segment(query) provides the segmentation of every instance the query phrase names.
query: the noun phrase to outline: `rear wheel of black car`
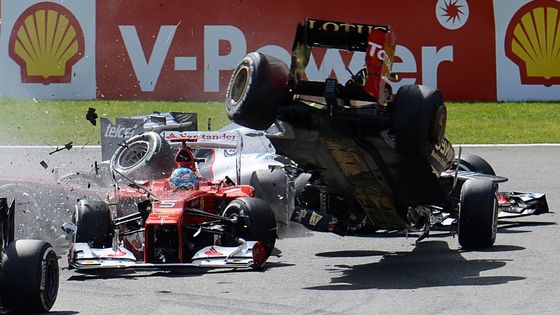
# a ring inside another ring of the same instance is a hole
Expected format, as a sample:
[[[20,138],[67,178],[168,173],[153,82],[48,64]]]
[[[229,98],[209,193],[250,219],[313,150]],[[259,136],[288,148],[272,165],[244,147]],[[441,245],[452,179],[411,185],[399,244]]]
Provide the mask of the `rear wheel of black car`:
[[[396,138],[396,147],[397,151],[406,156],[417,156],[425,158],[429,156],[436,145],[442,142],[445,133],[447,113],[441,92],[421,85],[407,85],[400,88],[397,93],[393,107],[394,130]]]
[[[498,204],[496,192],[497,185],[491,181],[480,179],[469,179],[463,185],[461,191],[458,235],[459,237],[459,243],[464,249],[483,248],[489,248],[494,244],[497,232],[498,210]]]
[[[223,216],[228,217],[238,216],[240,219],[235,226],[235,231],[237,235],[247,241],[259,241],[264,245],[266,257],[269,257],[274,247],[277,235],[276,232],[276,222],[274,214],[267,202],[261,199],[247,197],[249,198],[241,198],[231,201],[224,211]]]
[[[73,218],[75,224],[77,228],[76,229],[74,242],[76,243],[80,242],[89,243],[92,248],[106,248],[112,246],[113,228],[110,210],[105,202],[94,200],[80,200],[76,208]]]
[[[496,175],[496,173],[488,162],[482,158],[476,155],[470,154],[462,154],[460,158],[459,164],[458,166],[459,170],[467,171],[476,172],[489,175]]]
[[[226,111],[229,119],[236,123],[249,128],[261,130],[267,129],[274,121],[276,108],[285,100],[289,69],[285,63],[274,57],[257,52],[252,52],[245,56],[234,71],[226,93]]]
[[[59,275],[58,258],[52,246],[45,241],[24,239],[12,242],[8,247],[2,258],[2,265],[0,296],[0,300],[3,307],[16,313],[41,313],[48,312],[54,304],[57,297],[59,284]]]
[[[158,133],[152,132],[148,132],[133,137],[127,140],[126,143],[120,146],[113,155],[110,164],[110,169],[132,179],[148,180],[159,179],[169,176],[175,167],[174,155],[174,151],[168,143]]]

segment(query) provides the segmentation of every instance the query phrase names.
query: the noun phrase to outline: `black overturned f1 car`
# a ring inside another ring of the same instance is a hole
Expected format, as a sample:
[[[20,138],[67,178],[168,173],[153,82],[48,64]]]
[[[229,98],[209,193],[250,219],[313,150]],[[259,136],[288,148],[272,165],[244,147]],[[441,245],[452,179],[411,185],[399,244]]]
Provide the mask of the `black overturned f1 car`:
[[[395,48],[394,34],[389,26],[344,23],[309,19],[297,26],[290,69],[278,59],[256,52],[248,54],[235,69],[227,89],[226,110],[231,121],[246,127],[264,131],[279,154],[294,160],[300,169],[291,172],[271,171],[257,172],[251,182],[257,191],[273,199],[287,186],[277,185],[285,175],[293,179],[295,195],[291,219],[311,229],[345,234],[360,230],[403,230],[420,232],[420,240],[428,235],[431,228],[442,226],[457,229],[459,242],[463,248],[483,248],[493,246],[496,237],[498,213],[523,198],[519,196],[498,194],[498,184],[508,180],[496,175],[491,166],[479,156],[455,154],[454,148],[445,137],[447,111],[440,91],[421,85],[402,86],[394,96],[388,80],[395,77],[391,72]],[[344,84],[331,77],[322,82],[305,80],[305,71],[313,47],[365,52],[365,66]],[[532,213],[547,212],[546,200],[533,204]],[[301,174],[307,174],[306,183],[301,183]]]
[[[45,241],[28,239],[15,240],[14,233],[14,209],[15,201],[8,205],[7,198],[0,198],[0,306],[8,310],[18,313],[41,313],[49,311],[55,302],[58,292],[59,279],[58,258],[52,246]]]

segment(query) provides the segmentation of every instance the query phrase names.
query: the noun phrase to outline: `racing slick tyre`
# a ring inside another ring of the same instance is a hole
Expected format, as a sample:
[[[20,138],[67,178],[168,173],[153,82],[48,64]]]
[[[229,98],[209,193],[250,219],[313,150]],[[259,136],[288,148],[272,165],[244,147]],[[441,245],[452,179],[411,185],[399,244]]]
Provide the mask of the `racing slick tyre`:
[[[463,185],[461,191],[460,201],[459,224],[458,229],[459,243],[464,249],[481,248],[489,248],[494,244],[497,232],[498,212],[498,204],[496,192],[498,186],[491,181],[482,179],[469,179]]]
[[[394,130],[396,138],[396,150],[400,153],[406,156],[412,156],[425,158],[429,157],[435,146],[443,141],[446,125],[447,113],[441,92],[422,85],[407,85],[400,88],[397,93],[393,107],[393,116]]]
[[[242,238],[249,241],[260,241],[264,246],[267,259],[272,252],[277,237],[276,230],[276,222],[274,214],[267,202],[261,199],[248,197],[236,199],[230,202],[224,210],[223,217],[241,216],[245,219],[240,221],[237,230],[237,235]]]
[[[489,175],[496,175],[496,173],[488,162],[482,158],[476,155],[470,154],[462,154],[460,158],[459,164],[458,166],[459,170],[467,171],[476,172]]]
[[[285,63],[274,57],[257,52],[252,52],[245,56],[238,65],[234,71],[228,86],[226,94],[226,111],[229,119],[238,124],[253,129],[263,130],[268,128],[275,120],[275,114],[276,108],[286,100],[289,69]]]
[[[0,288],[0,300],[2,307],[16,313],[41,313],[48,312],[52,307],[57,297],[59,285],[59,273],[58,258],[52,246],[47,242],[40,240],[23,239],[12,242],[8,247],[2,257],[2,269],[0,282],[2,285]]]
[[[120,146],[113,155],[110,164],[110,169],[115,171],[119,174],[132,179],[151,180],[164,178],[170,175],[175,167],[174,156],[175,152],[168,143],[158,133],[152,132],[147,132],[133,137],[126,141],[124,145]]]
[[[74,243],[89,243],[92,248],[106,248],[112,246],[113,227],[110,210],[105,202],[94,200],[80,200],[74,213],[73,220],[76,226]]]

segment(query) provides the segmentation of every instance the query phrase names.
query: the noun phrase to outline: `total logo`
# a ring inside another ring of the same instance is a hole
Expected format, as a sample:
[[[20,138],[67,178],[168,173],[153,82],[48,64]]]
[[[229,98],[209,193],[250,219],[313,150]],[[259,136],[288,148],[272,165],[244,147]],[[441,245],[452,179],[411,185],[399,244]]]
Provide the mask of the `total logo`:
[[[551,86],[556,84],[560,84],[560,2],[551,0],[536,0],[528,3],[520,8],[511,19],[506,31],[505,40],[505,53],[507,57],[516,64],[519,68],[520,79],[522,84]]]
[[[70,10],[59,4],[51,2],[39,2],[26,9],[17,19],[12,30],[9,41],[9,56],[19,65],[21,72],[21,79],[23,83],[41,83],[45,85],[53,83],[70,83],[72,75],[72,68],[84,55],[84,35],[79,22]]]
[[[469,16],[469,6],[467,0],[438,0],[436,7],[436,16],[439,23],[445,28],[451,30],[455,30],[459,29],[465,25],[468,20]]]

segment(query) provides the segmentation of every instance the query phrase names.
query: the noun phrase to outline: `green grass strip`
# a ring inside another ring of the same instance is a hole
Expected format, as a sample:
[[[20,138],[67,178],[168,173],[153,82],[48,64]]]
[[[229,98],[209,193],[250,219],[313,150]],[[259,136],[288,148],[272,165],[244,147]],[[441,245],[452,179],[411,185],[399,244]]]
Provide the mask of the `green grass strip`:
[[[0,100],[0,110],[2,114],[0,129],[0,145],[58,145],[70,142],[77,144],[100,144],[100,121],[94,127],[85,117],[89,107],[95,108],[99,117],[107,117],[114,123],[116,117],[143,115],[158,112],[176,111],[183,112],[198,112],[199,130],[206,130],[208,118],[212,119],[212,129],[218,129],[227,124],[228,120],[226,116],[223,102],[182,102],[138,101],[59,101],[41,100],[37,101],[31,100]]]
[[[212,126],[215,131],[229,123],[226,116],[223,102],[175,102],[153,101],[78,101],[30,100],[5,100],[0,100],[1,119],[0,128],[0,145],[61,145],[71,141],[75,144],[99,144],[100,134],[99,120],[95,127],[84,118],[89,107],[95,108],[99,117],[106,117],[113,121],[118,117],[149,114],[154,112],[177,111],[198,113],[199,130],[206,130],[208,117],[212,119]],[[535,143],[560,143],[560,103],[447,103],[448,113],[447,136],[453,143],[460,144]]]
[[[448,109],[447,137],[454,143],[469,144],[516,144],[539,143],[560,143],[560,103],[519,103],[506,102],[502,103],[452,103],[446,104]]]

